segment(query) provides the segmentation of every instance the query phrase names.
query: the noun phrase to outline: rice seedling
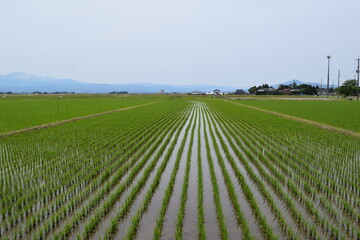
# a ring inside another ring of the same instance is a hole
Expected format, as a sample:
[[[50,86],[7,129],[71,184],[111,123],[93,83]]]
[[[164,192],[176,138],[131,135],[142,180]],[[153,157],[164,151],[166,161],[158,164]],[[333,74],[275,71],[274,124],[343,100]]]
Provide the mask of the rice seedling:
[[[146,230],[153,239],[161,239],[169,231],[175,239],[186,239],[189,235],[200,239],[213,238],[230,239],[238,231],[243,239],[358,239],[360,235],[360,160],[360,141],[356,138],[245,107],[221,100],[208,101],[207,97],[150,98],[133,96],[123,107],[153,102],[157,103],[127,110],[89,117],[44,128],[35,128],[30,131],[1,136],[0,147],[0,239],[115,239],[120,235],[130,239],[137,239]],[[75,104],[66,115],[59,104],[59,114],[52,112],[39,119],[40,109],[17,123],[11,124],[3,113],[0,118],[3,124],[0,128],[11,130],[42,123],[115,109],[120,101],[113,99],[90,97],[81,104],[80,100],[65,100]],[[354,130],[352,121],[345,123],[340,114],[332,121],[324,119],[323,110],[311,119]],[[285,105],[281,111],[298,116],[305,114],[302,102]],[[246,104],[280,109],[280,103],[273,105],[260,101]],[[47,98],[34,105],[50,107],[52,100]],[[23,107],[27,105],[20,100],[9,105]],[[143,220],[149,217],[155,212],[153,223]],[[301,106],[301,113],[288,107]],[[160,206],[158,210],[149,211],[150,206]],[[190,230],[186,228],[191,222],[195,218]],[[161,202],[152,205],[159,198]],[[196,209],[196,213],[188,212]]]

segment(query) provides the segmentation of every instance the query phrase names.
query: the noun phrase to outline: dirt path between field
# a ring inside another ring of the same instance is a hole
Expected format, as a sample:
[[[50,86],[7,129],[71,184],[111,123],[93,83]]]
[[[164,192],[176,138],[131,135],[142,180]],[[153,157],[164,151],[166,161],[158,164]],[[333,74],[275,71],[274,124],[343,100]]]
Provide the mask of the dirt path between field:
[[[353,131],[333,126],[318,122],[301,118],[300,118],[293,116],[272,111],[260,108],[247,105],[227,100],[224,100],[224,101],[239,105],[247,108],[271,114],[285,118],[304,123],[321,128],[346,135],[352,136],[358,138],[360,138],[360,133],[358,132]]]
[[[87,115],[59,121],[43,124],[30,127],[2,133],[0,133],[0,138],[3,138],[17,134],[34,131],[40,129],[48,128],[53,127],[80,120],[91,118],[108,114],[127,110],[145,106],[162,102],[165,102],[163,101],[156,101],[158,102],[153,102],[124,108],[112,110],[110,111],[102,112],[94,114]]]

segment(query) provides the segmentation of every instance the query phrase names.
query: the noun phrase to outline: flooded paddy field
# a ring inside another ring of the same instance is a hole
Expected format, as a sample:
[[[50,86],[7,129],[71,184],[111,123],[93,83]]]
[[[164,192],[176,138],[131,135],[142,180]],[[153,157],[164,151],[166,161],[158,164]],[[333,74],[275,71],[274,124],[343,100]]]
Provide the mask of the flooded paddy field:
[[[360,139],[326,129],[248,108],[223,100],[206,100],[172,99],[118,112],[114,112],[46,128],[6,136],[0,139],[0,239],[180,239],[360,239]]]

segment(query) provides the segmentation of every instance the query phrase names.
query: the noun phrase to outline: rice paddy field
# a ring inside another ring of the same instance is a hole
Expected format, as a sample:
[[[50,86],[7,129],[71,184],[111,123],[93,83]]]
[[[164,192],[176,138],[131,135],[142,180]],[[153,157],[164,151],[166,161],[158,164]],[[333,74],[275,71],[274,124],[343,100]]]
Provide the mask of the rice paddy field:
[[[129,95],[112,95],[108,94],[104,95],[80,95],[66,94],[64,95],[8,95],[0,98],[0,132],[6,132],[29,127],[36,125],[44,124],[61,120],[109,111],[141,104],[158,101],[167,98],[163,97],[140,95],[133,96]]]
[[[248,100],[244,99],[235,101],[235,102],[269,110],[298,117],[323,123],[355,131],[360,132],[360,101],[355,101],[339,100],[330,98],[330,101],[321,101],[322,99],[315,101],[301,101],[301,97],[293,100],[271,100],[264,98],[260,98],[256,100]]]
[[[111,110],[123,106],[142,106],[68,122],[0,138],[0,239],[360,239],[360,139],[355,136],[347,135],[245,107],[220,99],[185,97],[170,98],[166,97],[131,99],[124,103],[118,100],[116,106],[101,106],[88,109],[89,113]],[[16,120],[10,121],[3,117],[2,121],[7,123],[8,131],[24,126],[28,127],[36,124],[29,120],[23,125],[17,125]],[[347,120],[339,115],[336,126],[346,128]],[[358,125],[350,129],[357,131]]]

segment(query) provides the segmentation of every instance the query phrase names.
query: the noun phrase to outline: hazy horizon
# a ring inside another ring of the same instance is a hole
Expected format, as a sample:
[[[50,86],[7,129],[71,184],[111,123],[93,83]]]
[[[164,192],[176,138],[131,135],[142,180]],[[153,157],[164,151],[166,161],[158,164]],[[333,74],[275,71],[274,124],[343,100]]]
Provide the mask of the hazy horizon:
[[[360,53],[358,42],[360,34],[356,29],[356,22],[360,22],[358,11],[360,2],[355,0],[335,1],[309,1],[295,2],[282,0],[274,2],[263,1],[254,1],[246,3],[237,1],[140,1],[122,2],[110,0],[103,1],[85,0],[72,1],[18,0],[5,0],[0,2],[0,24],[2,31],[0,50],[0,75],[15,72],[23,72],[33,75],[60,78],[69,78],[84,82],[109,83],[145,83],[183,85],[195,84],[224,85],[239,87],[257,85],[265,83],[275,84],[295,79],[305,82],[316,82],[325,81],[327,72],[327,55],[331,55],[331,82],[337,82],[337,70],[341,70],[341,81],[354,77],[356,65],[356,59]]]

